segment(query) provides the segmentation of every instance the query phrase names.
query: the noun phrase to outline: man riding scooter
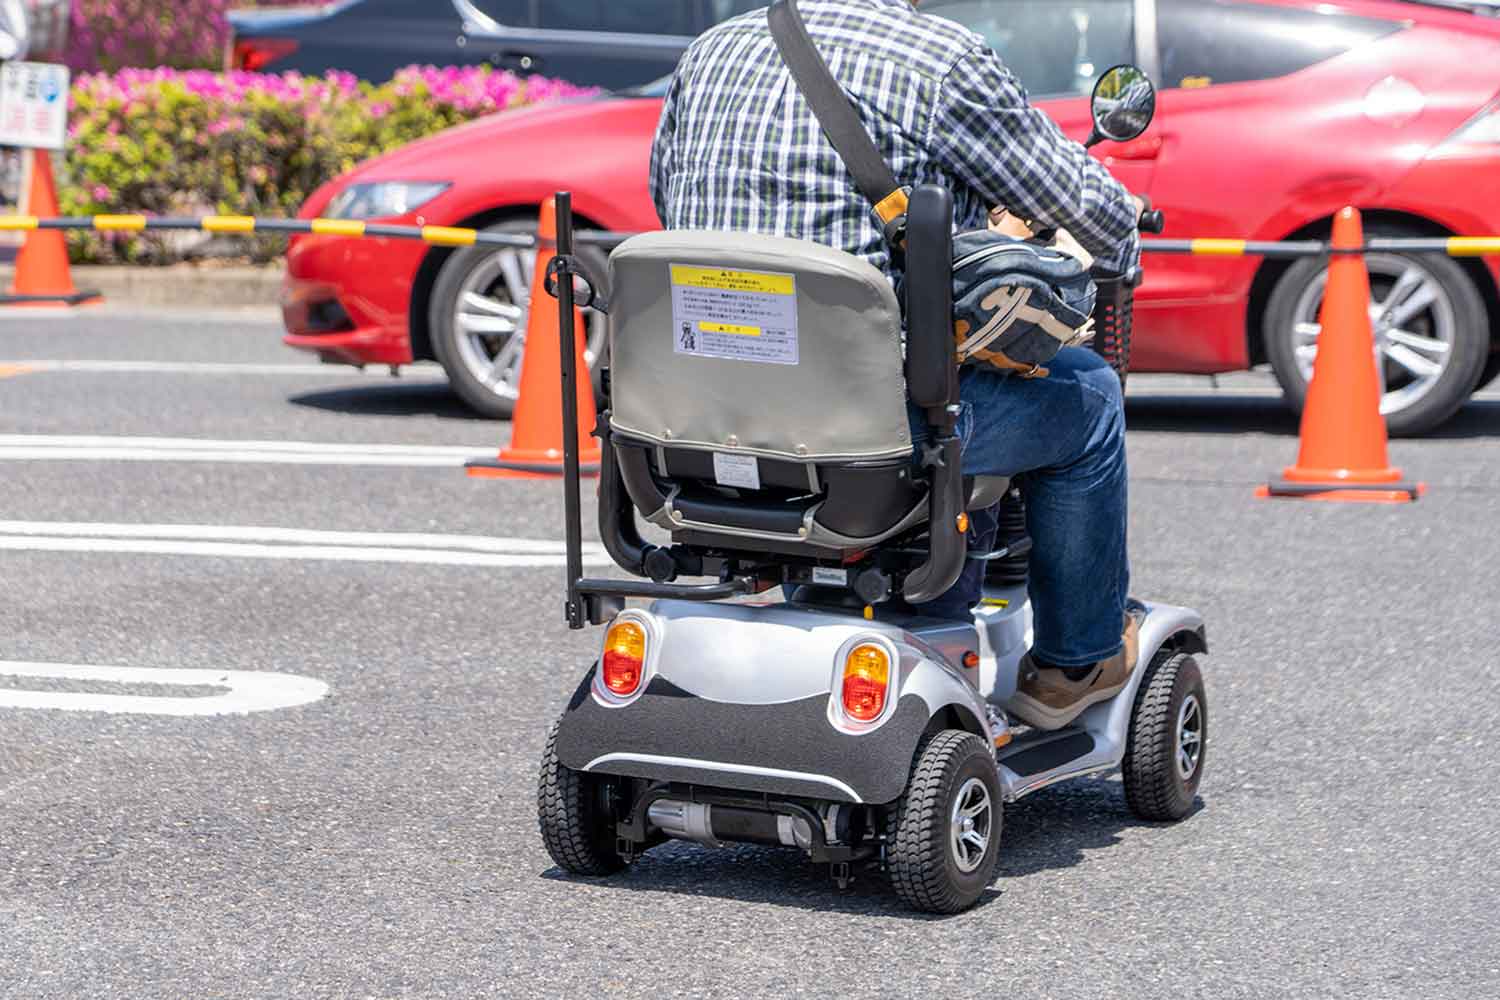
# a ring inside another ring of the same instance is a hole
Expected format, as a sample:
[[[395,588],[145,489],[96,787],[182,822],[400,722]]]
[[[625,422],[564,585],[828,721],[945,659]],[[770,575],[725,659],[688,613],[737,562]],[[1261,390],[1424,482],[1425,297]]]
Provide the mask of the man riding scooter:
[[[1034,541],[1029,586],[1036,630],[1009,710],[1040,730],[1064,727],[1087,708],[1120,692],[1136,665],[1138,620],[1127,608],[1126,463],[1121,387],[1112,369],[1090,350],[1064,346],[1043,372],[1033,365],[964,368],[958,428],[965,475],[1014,476],[1026,495],[1027,530]],[[1106,269],[1125,274],[1138,260],[1137,224],[1144,207],[1037,108],[983,39],[955,23],[919,12],[915,0],[800,0],[808,33],[902,185],[939,184],[952,192],[957,229],[982,228],[997,205],[1032,229],[1064,228]],[[669,88],[652,155],[650,190],[667,229],[755,232],[811,240],[862,257],[897,282],[902,270],[864,196],[794,85],[760,10],[723,23],[699,38],[686,53]],[[974,558],[952,591],[917,611],[967,621],[980,596],[984,563]],[[990,512],[974,517],[970,551],[987,552],[995,541],[996,520]],[[925,432],[925,422],[913,415],[913,432]]]

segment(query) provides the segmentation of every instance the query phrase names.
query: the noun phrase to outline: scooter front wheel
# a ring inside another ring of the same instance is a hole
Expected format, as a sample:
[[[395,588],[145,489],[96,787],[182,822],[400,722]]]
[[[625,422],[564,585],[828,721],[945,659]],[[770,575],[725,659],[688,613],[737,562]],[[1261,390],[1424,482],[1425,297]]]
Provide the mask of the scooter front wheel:
[[[606,797],[608,789],[598,776],[573,770],[560,763],[555,751],[560,723],[555,723],[549,732],[539,777],[538,798],[539,829],[548,854],[564,870],[577,875],[603,876],[619,872],[629,863],[615,849],[615,832]]]
[[[1002,795],[993,752],[977,735],[959,730],[945,730],[932,737],[918,751],[906,792],[891,811],[887,821],[886,857],[891,883],[898,896],[911,907],[927,912],[953,914],[969,908],[979,899],[994,877],[1002,828]]]
[[[1122,772],[1126,801],[1134,814],[1148,821],[1177,821],[1193,811],[1206,757],[1208,730],[1208,705],[1202,675],[1196,659],[1190,654],[1164,649],[1148,665],[1135,700]]]

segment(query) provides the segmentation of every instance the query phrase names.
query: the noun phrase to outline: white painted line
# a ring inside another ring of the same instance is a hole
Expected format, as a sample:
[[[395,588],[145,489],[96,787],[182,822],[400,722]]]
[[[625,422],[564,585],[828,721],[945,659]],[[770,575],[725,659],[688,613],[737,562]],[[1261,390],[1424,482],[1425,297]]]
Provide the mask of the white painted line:
[[[41,522],[0,520],[0,534],[102,538],[112,537],[197,540],[201,539],[357,546],[454,549],[470,551],[559,555],[566,551],[563,541],[452,534],[389,532],[362,532],[289,528],[270,526],[234,526],[179,524],[121,524],[86,522]],[[586,545],[585,549],[603,551],[597,546]]]
[[[457,467],[474,458],[493,458],[499,446],[439,446],[251,440],[231,440],[121,436],[0,434],[0,460],[206,462],[262,464],[430,467]]]
[[[319,376],[377,378],[395,382],[385,367],[362,370],[352,366],[324,364],[284,363],[180,362],[133,360],[77,360],[30,360],[0,361],[0,366],[13,365],[25,369],[27,373],[56,372],[123,374],[262,375]],[[428,362],[403,367],[404,374],[441,375],[441,368]]]
[[[565,544],[551,540],[415,533],[354,532],[248,526],[171,525],[0,521],[0,550],[164,555],[281,560],[330,561],[514,568],[564,566]],[[611,561],[602,546],[587,542],[582,549],[585,565],[604,565]]]
[[[238,715],[293,707],[319,701],[330,692],[326,682],[285,673],[165,668],[142,668],[0,661],[0,676],[74,681],[173,686],[209,686],[228,690],[212,696],[160,696],[58,692],[0,688],[0,708],[42,709],[187,717]]]

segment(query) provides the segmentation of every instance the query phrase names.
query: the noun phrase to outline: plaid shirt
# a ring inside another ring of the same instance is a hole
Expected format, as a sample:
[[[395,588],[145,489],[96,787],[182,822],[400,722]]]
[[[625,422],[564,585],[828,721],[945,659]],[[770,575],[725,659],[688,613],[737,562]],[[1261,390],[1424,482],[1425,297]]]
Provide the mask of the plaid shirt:
[[[1066,138],[1045,114],[1029,105],[1025,91],[981,37],[947,19],[921,13],[907,0],[799,0],[808,31],[901,184],[939,184],[953,192],[958,229],[984,227],[991,206],[1001,206],[1040,225],[1065,227],[1107,268],[1121,272],[1134,265],[1138,252],[1135,208],[1125,189],[1078,144]],[[669,87],[652,152],[650,190],[660,218],[668,229],[750,231],[808,239],[848,251],[891,274],[891,260],[870,208],[801,96],[770,35],[764,9],[724,22],[698,38],[686,52]]]

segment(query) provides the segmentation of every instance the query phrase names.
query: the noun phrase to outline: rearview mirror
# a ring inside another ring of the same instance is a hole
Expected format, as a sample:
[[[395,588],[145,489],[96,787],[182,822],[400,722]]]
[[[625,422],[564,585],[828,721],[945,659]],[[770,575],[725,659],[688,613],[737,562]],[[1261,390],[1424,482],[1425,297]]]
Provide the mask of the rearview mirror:
[[[1092,145],[1105,139],[1120,142],[1132,140],[1145,132],[1153,119],[1155,111],[1155,89],[1145,72],[1133,65],[1123,64],[1111,68],[1102,75],[1094,88],[1092,100],[1093,133],[1085,145]]]

